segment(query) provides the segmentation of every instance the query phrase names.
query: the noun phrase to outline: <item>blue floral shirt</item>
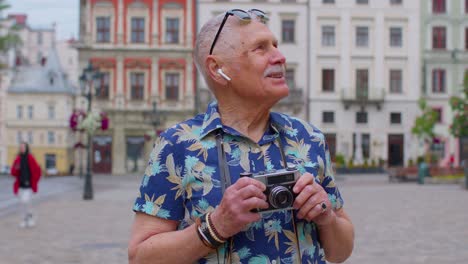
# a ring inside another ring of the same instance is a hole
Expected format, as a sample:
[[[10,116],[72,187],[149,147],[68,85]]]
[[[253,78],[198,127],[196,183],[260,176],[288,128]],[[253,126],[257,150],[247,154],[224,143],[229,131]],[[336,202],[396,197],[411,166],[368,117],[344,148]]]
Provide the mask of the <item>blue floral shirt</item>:
[[[166,219],[180,221],[179,230],[194,223],[196,218],[207,212],[213,211],[222,199],[222,192],[215,135],[220,128],[224,131],[223,143],[232,183],[238,179],[241,172],[257,172],[283,168],[280,150],[277,138],[281,141],[288,164],[296,166],[302,174],[308,172],[316,176],[316,181],[322,185],[335,209],[340,209],[344,203],[334,180],[328,148],[323,134],[315,127],[301,120],[283,114],[271,112],[270,117],[270,125],[260,141],[256,143],[245,137],[234,129],[223,125],[220,118],[217,103],[209,104],[207,112],[168,129],[157,139],[149,160],[133,210]],[[293,209],[264,214],[261,220],[250,225],[233,237],[232,243],[227,243],[211,254],[201,259],[197,263],[224,263],[223,259],[229,250],[232,263],[297,263],[297,258],[302,257],[302,263],[325,263],[324,252],[318,239],[318,232],[314,223],[295,218]]]

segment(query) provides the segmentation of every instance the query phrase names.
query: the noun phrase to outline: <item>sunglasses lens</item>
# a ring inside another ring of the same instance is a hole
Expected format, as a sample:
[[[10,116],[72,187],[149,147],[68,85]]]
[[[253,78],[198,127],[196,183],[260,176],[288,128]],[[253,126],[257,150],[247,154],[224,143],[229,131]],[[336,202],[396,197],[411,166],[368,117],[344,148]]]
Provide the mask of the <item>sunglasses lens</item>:
[[[266,23],[269,19],[265,12],[262,11],[258,9],[252,9],[250,10],[249,11],[249,12],[254,14],[259,18],[262,23]]]
[[[249,20],[251,19],[249,14],[243,10],[238,9],[234,9],[230,11],[228,11],[239,18],[243,20]]]

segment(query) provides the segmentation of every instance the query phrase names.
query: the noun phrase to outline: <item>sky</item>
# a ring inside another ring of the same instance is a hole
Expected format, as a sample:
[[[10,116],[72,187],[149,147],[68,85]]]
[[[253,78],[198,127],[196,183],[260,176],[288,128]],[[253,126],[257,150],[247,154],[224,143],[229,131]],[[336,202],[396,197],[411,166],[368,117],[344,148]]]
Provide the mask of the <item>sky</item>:
[[[56,24],[57,40],[69,39],[70,37],[78,38],[79,17],[79,0],[5,0],[11,7],[5,11],[6,15],[12,13],[26,13],[28,16],[28,24],[33,28],[50,28],[55,21]]]

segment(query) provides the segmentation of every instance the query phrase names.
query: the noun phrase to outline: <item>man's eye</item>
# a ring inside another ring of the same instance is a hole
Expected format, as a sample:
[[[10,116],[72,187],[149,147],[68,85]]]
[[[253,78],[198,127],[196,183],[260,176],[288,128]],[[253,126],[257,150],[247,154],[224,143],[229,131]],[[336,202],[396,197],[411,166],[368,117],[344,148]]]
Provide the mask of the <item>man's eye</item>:
[[[264,45],[258,45],[255,49],[255,51],[262,50],[264,49]]]

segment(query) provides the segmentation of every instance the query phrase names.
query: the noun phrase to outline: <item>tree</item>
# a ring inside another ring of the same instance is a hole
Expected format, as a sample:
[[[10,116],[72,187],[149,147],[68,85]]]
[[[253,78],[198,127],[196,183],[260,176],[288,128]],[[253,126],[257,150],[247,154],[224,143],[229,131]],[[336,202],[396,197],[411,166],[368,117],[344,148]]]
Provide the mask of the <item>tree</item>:
[[[453,95],[450,99],[450,104],[453,114],[452,123],[450,127],[450,133],[455,137],[468,137],[468,120],[467,115],[468,117],[468,70],[465,74],[463,91],[463,95],[459,97]]]
[[[1,24],[0,25],[0,30],[6,33],[0,35],[0,53],[4,54],[6,52],[12,48],[17,47],[15,46],[21,45],[21,40],[17,33],[19,26],[15,24],[10,27],[5,29],[5,25]],[[7,0],[0,0],[0,13],[4,13],[6,9],[7,9],[11,6],[5,1]],[[7,66],[4,62],[0,62],[0,69],[7,67]]]
[[[435,137],[434,128],[438,120],[438,114],[439,113],[427,106],[427,102],[423,97],[418,101],[419,107],[422,112],[421,116],[420,116],[415,119],[415,123],[411,131],[414,134],[421,140],[425,143],[425,147],[426,161],[430,162],[431,153],[430,152],[430,145],[434,138]]]

